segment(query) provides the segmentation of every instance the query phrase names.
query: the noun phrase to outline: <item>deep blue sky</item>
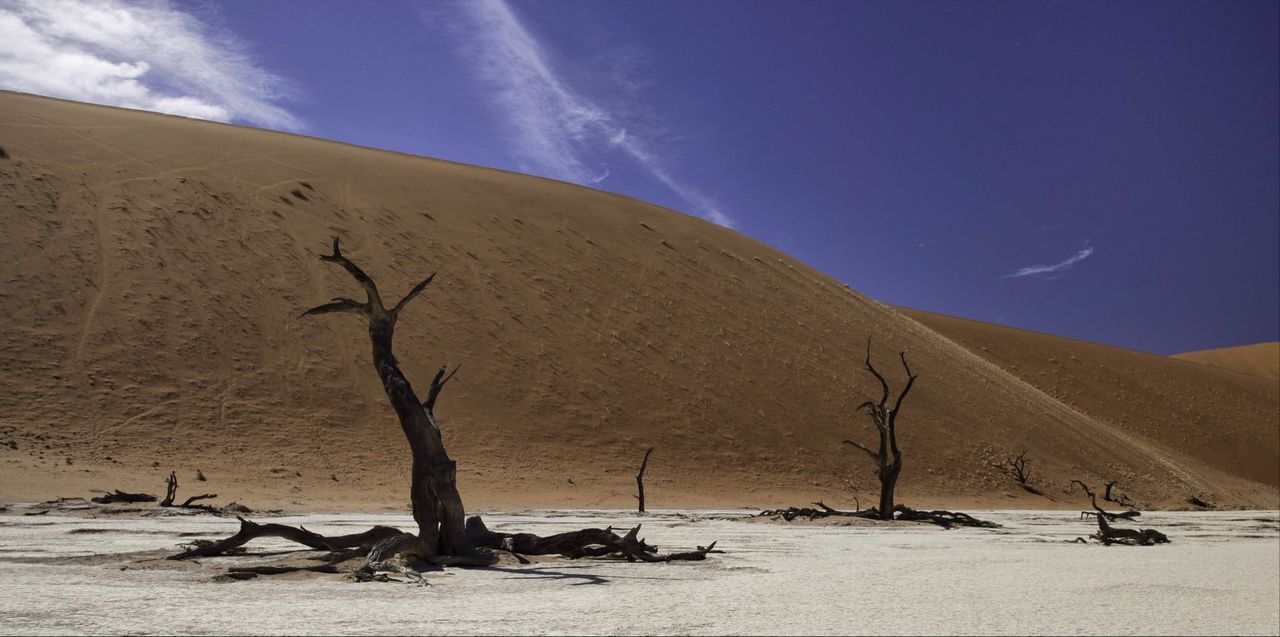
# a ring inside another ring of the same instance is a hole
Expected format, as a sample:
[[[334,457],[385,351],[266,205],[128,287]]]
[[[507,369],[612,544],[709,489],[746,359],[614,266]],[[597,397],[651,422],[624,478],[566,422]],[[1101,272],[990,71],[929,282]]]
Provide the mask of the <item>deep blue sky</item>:
[[[248,52],[237,75],[262,85],[226,105],[227,119],[384,148],[565,178],[712,218],[775,246],[882,301],[1160,353],[1280,339],[1280,3],[1265,1],[1153,2],[568,2],[550,2],[234,2],[218,7],[190,4],[161,6],[193,20],[193,33],[226,50]],[[202,95],[158,60],[150,62],[151,90]],[[65,46],[66,30],[43,25],[20,7],[12,11]],[[130,58],[102,42],[88,43],[94,54]],[[265,114],[261,103],[284,109],[290,119]]]

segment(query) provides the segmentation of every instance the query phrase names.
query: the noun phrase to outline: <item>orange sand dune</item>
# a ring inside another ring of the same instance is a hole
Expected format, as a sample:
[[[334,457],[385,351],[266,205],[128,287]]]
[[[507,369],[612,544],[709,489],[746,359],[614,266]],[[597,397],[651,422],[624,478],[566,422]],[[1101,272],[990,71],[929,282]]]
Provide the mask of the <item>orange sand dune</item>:
[[[1277,506],[1277,388],[1272,382],[1165,359],[1144,368],[1133,353],[1040,335],[1024,338],[990,330],[989,353],[923,318],[918,321],[858,293],[765,244],[693,217],[616,195],[545,179],[279,133],[0,92],[0,216],[0,389],[0,499],[82,495],[90,487],[157,491],[168,468],[178,469],[186,489],[219,492],[220,499],[337,509],[406,506],[408,451],[372,370],[363,325],[343,315],[298,319],[302,309],[355,291],[348,275],[316,258],[334,234],[392,298],[433,270],[438,279],[401,317],[396,345],[405,372],[421,386],[441,363],[464,365],[437,406],[464,497],[473,505],[630,506],[634,470],[645,447],[657,446],[646,482],[650,507],[758,505],[867,499],[875,487],[868,460],[839,441],[872,434],[855,407],[875,392],[875,381],[861,369],[864,341],[874,334],[877,362],[896,385],[902,378],[892,352],[905,349],[920,378],[900,421],[906,467],[898,491],[906,502],[969,501],[1043,506],[1050,503],[1014,488],[989,464],[1010,449],[1031,449],[1037,483],[1057,498],[1069,478],[1116,479],[1140,502],[1176,504],[1193,494],[1225,505]],[[210,482],[190,483],[198,467]]]
[[[1280,342],[1265,342],[1249,345],[1202,350],[1172,355],[1175,358],[1237,371],[1274,380],[1280,380]]]

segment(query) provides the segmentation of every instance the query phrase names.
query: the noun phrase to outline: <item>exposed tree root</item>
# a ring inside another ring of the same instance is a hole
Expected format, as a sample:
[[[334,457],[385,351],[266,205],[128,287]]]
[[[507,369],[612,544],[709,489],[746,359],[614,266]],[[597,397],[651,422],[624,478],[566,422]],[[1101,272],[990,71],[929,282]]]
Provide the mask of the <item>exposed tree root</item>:
[[[899,503],[894,508],[895,515],[891,520],[900,521],[927,522],[949,529],[959,526],[985,528],[999,528],[998,524],[978,519],[964,513],[941,510],[919,511]],[[830,517],[852,517],[876,520],[884,519],[876,507],[854,511],[840,511],[832,508],[819,501],[812,504],[819,508],[793,507],[787,509],[767,510],[760,512],[756,517],[780,517],[789,522],[801,517],[811,520]]]
[[[237,516],[241,524],[239,532],[225,539],[207,544],[194,546],[188,550],[167,558],[173,560],[183,560],[200,557],[208,557],[222,555],[245,544],[253,539],[263,537],[280,537],[319,550],[334,551],[372,544],[391,536],[400,535],[401,531],[388,527],[376,526],[363,533],[339,536],[328,537],[309,531],[302,527],[294,527],[278,524],[259,524]]]
[[[642,525],[635,526],[624,536],[618,536],[611,527],[603,529],[591,528],[543,537],[526,533],[510,534],[490,531],[478,515],[467,519],[466,527],[468,536],[476,546],[509,552],[519,555],[559,555],[573,559],[588,557],[619,557],[630,561],[659,562],[704,560],[708,554],[714,552],[715,542],[705,547],[699,546],[693,551],[659,554],[656,546],[648,545],[638,534]]]
[[[826,505],[821,500],[811,504],[819,508],[799,507],[792,507],[785,509],[764,510],[755,517],[780,517],[789,522],[797,518],[803,518],[811,520],[829,517],[854,517],[870,519],[880,519],[879,513],[872,508],[867,510],[843,511],[834,509]]]
[[[354,581],[398,581],[388,574],[399,574],[420,585],[427,585],[421,566],[428,568],[447,566],[489,566],[497,562],[497,551],[510,553],[522,564],[530,563],[523,555],[560,555],[571,559],[588,558],[613,558],[644,562],[699,561],[715,551],[715,543],[689,551],[663,554],[637,536],[641,528],[638,524],[624,536],[617,535],[612,529],[585,529],[544,537],[525,533],[511,534],[490,531],[480,517],[475,515],[466,522],[467,537],[481,550],[472,556],[428,554],[416,535],[385,526],[376,526],[362,533],[337,536],[324,536],[303,528],[277,524],[259,524],[237,516],[241,526],[237,533],[222,540],[197,542],[190,549],[168,557],[171,561],[233,554],[251,540],[264,537],[278,537],[327,553],[313,558],[325,562],[315,566],[261,566],[232,568],[224,575],[228,579],[248,579],[259,574],[269,575],[299,571],[337,573],[337,564],[361,557],[365,558],[352,574]]]
[[[234,567],[228,569],[228,573],[251,573],[261,575],[273,575],[304,571],[309,572],[332,573],[338,573],[337,569],[334,565],[324,564],[326,565],[308,566],[264,566]]]
[[[947,530],[957,526],[987,528],[1000,528],[998,524],[988,521],[980,520],[962,512],[954,512],[943,510],[919,511],[901,504],[894,507],[897,514],[895,519],[901,521],[914,521],[929,522],[940,526]]]

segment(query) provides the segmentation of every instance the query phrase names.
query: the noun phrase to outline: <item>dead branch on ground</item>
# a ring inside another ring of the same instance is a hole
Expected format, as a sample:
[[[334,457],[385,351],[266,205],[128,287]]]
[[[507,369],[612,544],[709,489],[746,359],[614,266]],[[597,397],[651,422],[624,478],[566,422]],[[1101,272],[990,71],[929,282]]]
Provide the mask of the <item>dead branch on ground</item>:
[[[101,496],[91,498],[91,502],[99,504],[124,503],[138,503],[153,502],[157,500],[156,496],[144,493],[130,493],[121,491],[117,489],[112,492],[108,492]]]

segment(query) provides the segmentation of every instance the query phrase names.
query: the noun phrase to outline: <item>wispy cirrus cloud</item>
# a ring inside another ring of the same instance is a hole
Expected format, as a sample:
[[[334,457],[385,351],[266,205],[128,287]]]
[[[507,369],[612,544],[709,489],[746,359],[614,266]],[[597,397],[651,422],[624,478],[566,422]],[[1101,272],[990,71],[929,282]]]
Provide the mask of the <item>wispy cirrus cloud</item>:
[[[0,0],[0,88],[82,101],[142,109],[210,120],[243,122],[278,129],[301,130],[303,123],[281,105],[288,92],[282,79],[257,65],[234,36],[163,0],[139,1],[113,0]]]
[[[1002,276],[1002,278],[1019,278],[1028,276],[1047,279],[1060,278],[1062,273],[1088,258],[1093,254],[1094,250],[1093,246],[1087,246],[1061,262],[1049,265],[1034,265],[1021,268],[1011,273]]]
[[[732,226],[732,220],[714,200],[673,174],[671,165],[634,132],[621,117],[585,95],[554,68],[553,57],[505,0],[473,0],[457,4],[458,13],[465,18],[466,35],[460,38],[466,57],[473,62],[482,80],[494,90],[495,101],[515,139],[514,156],[525,171],[584,184],[598,184],[610,175],[607,168],[593,166],[590,157],[608,149],[620,152],[688,204],[696,214],[722,226]]]

